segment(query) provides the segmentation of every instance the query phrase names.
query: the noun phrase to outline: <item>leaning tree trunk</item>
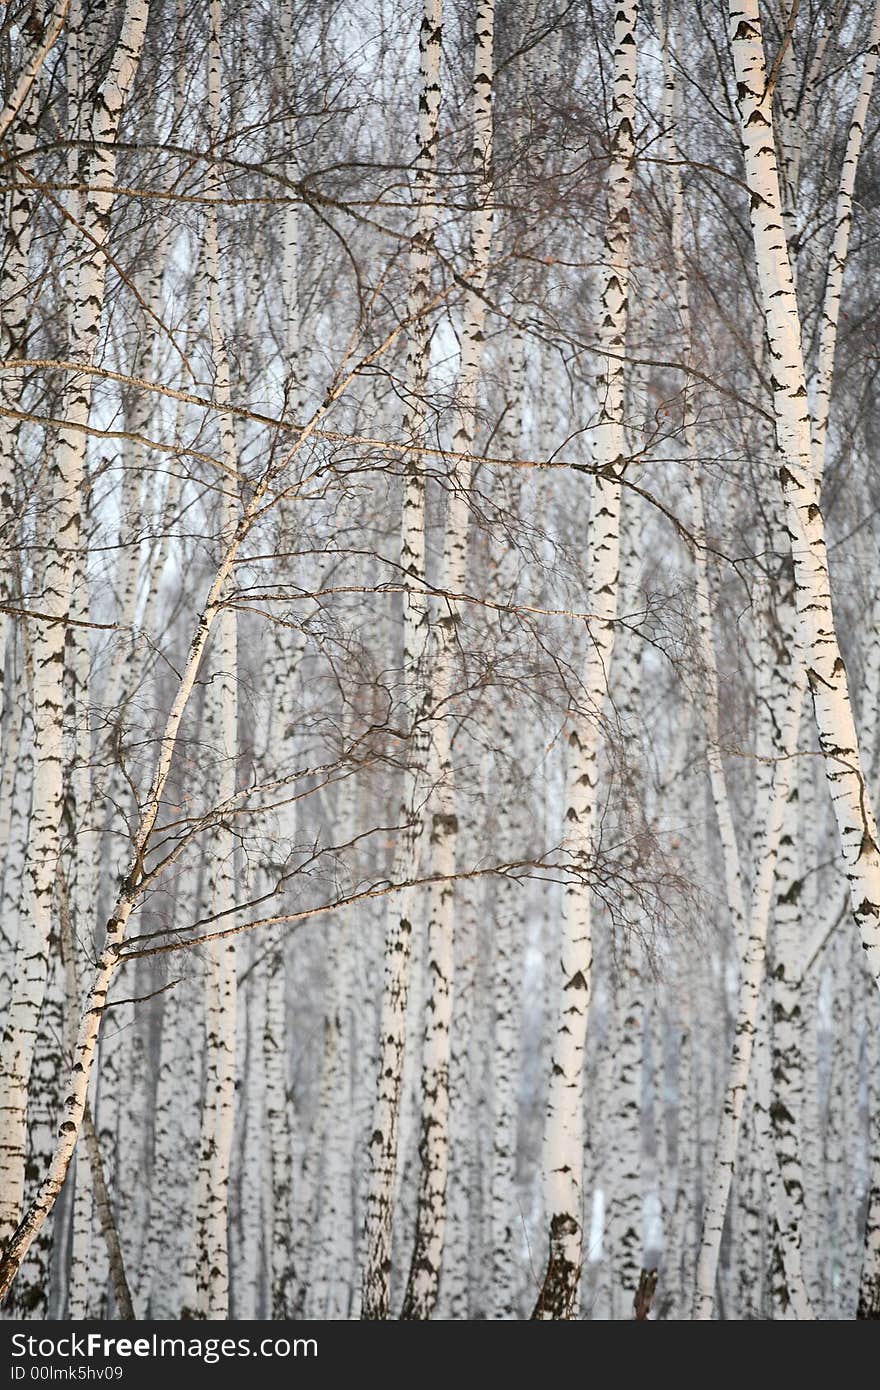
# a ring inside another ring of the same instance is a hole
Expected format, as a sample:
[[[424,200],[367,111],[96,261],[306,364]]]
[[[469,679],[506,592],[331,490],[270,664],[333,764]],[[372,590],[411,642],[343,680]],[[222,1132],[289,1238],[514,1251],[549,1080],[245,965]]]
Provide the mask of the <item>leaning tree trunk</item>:
[[[279,474],[312,438],[332,405],[345,391],[356,374],[352,371],[343,377],[299,430],[287,452],[270,459],[243,506],[235,531],[222,553],[198,613],[183,667],[176,679],[173,697],[157,745],[157,752],[149,788],[142,801],[139,820],[132,836],[131,856],[103,934],[81,1016],[56,1144],[51,1163],[38,1192],[0,1255],[0,1300],[5,1297],[28,1249],[52,1211],[64,1183],[80,1131],[108,991],[122,957],[129,921],[151,876],[144,871],[145,856],[155,828],[175,758],[181,726],[193,692],[211,636],[224,606],[223,601],[241,547],[254,525]]]
[[[738,103],[759,288],[771,360],[776,437],[782,461],[779,473],[793,560],[799,637],[830,794],[835,813],[854,914],[873,978],[880,986],[880,857],[875,820],[862,772],[857,733],[833,616],[818,477],[815,473],[798,309],[787,248],[773,132],[772,95],[768,87],[758,0],[730,0],[731,41],[738,87]],[[713,1186],[707,1205],[694,1311],[697,1318],[711,1317],[714,1304],[714,1273],[752,1047],[764,959],[764,939],[752,916],[728,1096],[719,1137]],[[780,798],[787,799],[791,778],[780,763],[773,778],[778,783],[772,813],[767,819],[767,838],[781,836]],[[800,710],[791,709],[786,724],[792,740],[782,739],[784,757],[795,753]]]
[[[781,205],[758,0],[730,0],[731,31],[747,182],[751,195],[750,212],[761,301],[771,357],[776,434],[783,461],[780,474],[792,552],[800,630],[821,753],[840,838],[843,864],[850,887],[853,912],[872,977],[880,987],[880,857],[875,819],[865,781],[847,679],[834,622],[823,520],[812,460],[811,426],[800,337],[800,322],[786,246],[780,238]]]

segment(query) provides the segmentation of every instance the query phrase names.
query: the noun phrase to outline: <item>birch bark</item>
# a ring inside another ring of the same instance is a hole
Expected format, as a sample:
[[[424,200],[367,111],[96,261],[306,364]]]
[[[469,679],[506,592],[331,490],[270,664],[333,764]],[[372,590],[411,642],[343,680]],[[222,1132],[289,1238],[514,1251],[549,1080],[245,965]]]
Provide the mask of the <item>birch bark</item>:
[[[794,567],[798,616],[816,725],[856,921],[872,977],[880,985],[880,862],[875,819],[864,780],[845,667],[841,656],[833,615],[823,522],[812,458],[811,430],[799,329],[799,315],[785,243],[780,238],[781,218],[779,184],[773,140],[773,120],[766,88],[766,72],[758,0],[730,0],[730,24],[747,182],[751,193],[751,220],[759,285],[773,370],[774,411],[779,449],[783,459],[780,474]]]
[[[0,1063],[0,1113],[3,1117],[4,1139],[0,1149],[0,1240],[9,1237],[17,1224],[23,1195],[28,1088],[39,1014],[46,986],[63,797],[62,692],[66,621],[69,617],[75,564],[80,544],[81,496],[87,436],[81,427],[88,423],[93,377],[84,370],[70,377],[64,396],[64,420],[50,465],[54,540],[43,580],[40,608],[52,618],[34,625],[34,727],[36,756],[28,861],[32,911],[20,937],[19,962]],[[109,69],[97,93],[90,125],[91,152],[88,160],[83,221],[89,235],[82,237],[72,292],[70,359],[83,367],[91,367],[97,349],[106,274],[106,251],[115,180],[116,144],[123,112],[137,71],[148,18],[148,0],[129,0]]]
[[[822,755],[837,822],[855,917],[875,980],[880,973],[880,868],[875,823],[861,773],[858,744],[846,677],[834,625],[817,476],[814,472],[805,375],[800,340],[800,321],[786,242],[759,11],[756,0],[730,1],[730,26],[747,181],[751,194],[751,218],[757,271],[771,361],[777,443],[783,460],[780,476],[793,562],[799,638],[805,661]],[[734,1159],[739,1116],[748,1076],[763,966],[764,938],[753,900],[749,942],[741,984],[741,999],[728,1096],[719,1136],[714,1183],[707,1202],[694,1317],[711,1317],[717,1248]],[[790,776],[782,762],[777,764],[763,865],[759,863],[755,892],[760,891],[772,841],[782,835],[781,809],[790,790]],[[795,701],[788,700],[779,756],[786,760],[795,751],[800,712],[795,679]]]
[[[198,1183],[201,1201],[196,1212],[196,1316],[221,1320],[229,1316],[228,1219],[228,1188],[233,1129],[236,1049],[236,946],[234,938],[209,944],[206,983],[206,1047],[205,1088]],[[235,796],[237,781],[238,715],[237,622],[233,606],[222,606],[215,627],[206,702],[206,737],[217,767],[210,786],[219,812],[208,869],[208,894],[214,916],[233,913],[236,903],[235,836],[222,811]],[[204,257],[204,273],[222,456],[227,470],[220,501],[220,537],[224,549],[231,545],[240,518],[237,490],[229,479],[238,473],[238,450],[232,417],[228,412],[231,394],[230,373],[225,338],[217,207],[208,209]],[[221,0],[211,0],[208,57],[208,91],[211,146],[219,139],[222,91]]]
[[[384,1319],[388,1316],[394,1185],[398,1158],[398,1128],[406,1027],[412,933],[411,893],[403,893],[401,905],[389,907],[379,1034],[379,1074],[369,1149],[369,1180],[366,1204],[361,1318]],[[407,419],[405,433],[417,447],[428,429],[424,398],[428,375],[430,337],[427,316],[436,214],[436,173],[439,132],[442,0],[425,0],[419,36],[420,86],[415,175],[416,224],[409,264],[410,281],[407,316],[410,325],[406,369]],[[413,876],[418,854],[421,822],[419,764],[425,753],[424,723],[426,704],[424,659],[428,633],[428,610],[425,592],[425,484],[421,460],[416,452],[406,457],[400,562],[405,578],[403,640],[405,697],[412,747],[403,810],[405,829],[396,866],[405,880]]]
[[[613,143],[607,177],[607,219],[601,279],[599,345],[605,360],[598,390],[599,416],[595,431],[594,456],[596,467],[588,533],[590,626],[584,681],[585,716],[571,716],[564,816],[568,855],[580,881],[563,889],[562,934],[557,990],[557,1018],[547,1102],[543,1165],[550,1254],[534,1316],[545,1320],[573,1317],[582,1262],[583,1224],[581,1173],[584,1146],[582,1073],[592,969],[590,893],[587,887],[596,807],[600,719],[613,648],[618,596],[620,474],[624,453],[624,360],[629,303],[630,213],[634,163],[637,4],[622,2],[616,5],[614,30]]]
[[[470,262],[461,341],[461,357],[457,383],[458,417],[452,447],[461,456],[448,498],[443,557],[442,608],[435,630],[435,643],[431,653],[434,715],[432,755],[436,765],[436,800],[429,807],[432,872],[446,879],[430,889],[428,928],[428,977],[430,992],[426,1007],[422,1073],[421,1174],[415,1243],[403,1314],[407,1318],[426,1319],[433,1313],[438,1294],[446,1220],[446,1191],[449,1151],[449,1074],[454,952],[455,889],[450,877],[455,873],[458,833],[452,742],[452,702],[459,613],[456,597],[467,585],[471,468],[468,458],[473,451],[478,419],[477,407],[485,330],[485,296],[492,232],[492,119],[495,0],[476,0],[472,102],[475,205],[471,218]]]

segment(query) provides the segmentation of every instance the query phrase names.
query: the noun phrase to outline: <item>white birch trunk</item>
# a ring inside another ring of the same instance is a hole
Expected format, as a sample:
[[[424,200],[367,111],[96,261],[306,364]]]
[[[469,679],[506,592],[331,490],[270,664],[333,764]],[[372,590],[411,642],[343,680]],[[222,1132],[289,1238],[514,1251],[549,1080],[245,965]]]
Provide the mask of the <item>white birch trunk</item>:
[[[53,539],[38,606],[55,620],[34,624],[34,724],[36,757],[30,839],[28,850],[31,910],[19,942],[19,965],[0,1063],[0,1113],[5,1138],[0,1148],[0,1239],[10,1236],[17,1223],[23,1197],[27,1095],[39,1014],[46,985],[63,796],[62,689],[66,620],[69,615],[76,558],[80,543],[80,508],[87,436],[80,427],[88,423],[93,377],[84,371],[69,378],[63,406],[64,418],[51,464]],[[138,66],[148,16],[148,0],[129,0],[109,70],[96,97],[90,132],[93,147],[88,162],[84,222],[90,237],[83,237],[72,295],[70,359],[87,368],[92,365],[97,349],[106,271],[105,253],[115,178],[115,149],[121,118]]]
[[[799,801],[799,779],[795,776],[787,802],[777,864],[777,891],[775,907],[775,930],[771,960],[772,1054],[773,1103],[768,1110],[780,1177],[798,1229],[803,1226],[804,1190],[801,1156],[804,1077],[801,1043],[802,1038],[800,957],[801,929],[800,888],[802,877],[798,843],[800,832]],[[789,1305],[788,1290],[777,1280],[774,1296],[785,1312]],[[777,1271],[783,1267],[781,1256],[776,1263]]]
[[[360,1317],[370,1320],[388,1317],[394,1189],[398,1157],[398,1126],[405,1045],[412,933],[411,892],[403,892],[401,904],[389,907],[379,1038],[379,1073],[369,1148],[369,1179],[366,1206]],[[416,224],[409,264],[410,283],[407,317],[410,324],[406,373],[408,419],[405,432],[418,447],[427,429],[423,398],[428,378],[429,326],[426,316],[429,301],[436,203],[436,168],[439,125],[442,0],[425,0],[420,31],[420,94],[415,178]],[[405,577],[403,651],[406,706],[413,743],[403,811],[406,826],[395,868],[405,881],[416,871],[421,826],[420,794],[425,768],[419,777],[419,762],[425,751],[424,732],[418,732],[425,715],[424,656],[428,633],[428,610],[425,589],[425,483],[421,460],[416,453],[406,458],[400,563]]]
[[[464,591],[467,581],[471,467],[464,459],[458,465],[448,500],[443,560],[443,610],[437,624],[433,663],[433,702],[436,713],[432,739],[437,779],[433,805],[429,803],[431,871],[447,880],[432,887],[429,898],[427,979],[431,989],[426,1002],[422,1076],[422,1112],[419,1148],[421,1171],[415,1243],[403,1312],[405,1318],[425,1319],[432,1315],[438,1295],[446,1219],[446,1189],[449,1154],[449,1074],[454,952],[455,889],[450,877],[455,873],[458,835],[452,743],[452,701],[459,612],[455,595]],[[485,328],[485,291],[491,243],[493,213],[491,195],[494,0],[478,0],[475,17],[472,103],[475,206],[471,220],[471,242],[457,390],[459,415],[452,445],[458,454],[472,454],[477,426],[477,407]]]
[[[784,461],[780,474],[791,542],[799,620],[816,725],[856,920],[872,977],[880,986],[880,861],[875,818],[865,786],[846,673],[839,647],[832,608],[823,521],[812,460],[811,430],[797,308],[786,245],[780,240],[781,208],[758,0],[730,0],[730,23],[747,181],[751,194],[751,218],[759,285],[772,364],[774,407],[778,446]]]
[[[583,1236],[582,1168],[584,1144],[583,1097],[583,1061],[591,988],[591,908],[588,881],[596,804],[600,719],[608,680],[617,614],[620,498],[619,472],[624,454],[624,360],[629,302],[630,212],[633,172],[636,68],[636,2],[616,5],[614,35],[613,145],[607,180],[608,215],[601,277],[599,345],[605,359],[599,383],[599,414],[594,443],[595,475],[588,534],[590,623],[583,696],[585,715],[571,715],[564,814],[566,847],[574,874],[584,879],[564,887],[559,972],[555,986],[558,1002],[547,1102],[543,1165],[550,1252],[547,1269],[534,1315],[539,1318],[569,1318],[574,1315],[582,1262]]]
[[[263,1051],[263,1065],[266,1077],[266,1103],[265,1118],[268,1141],[268,1180],[264,1193],[270,1271],[271,1303],[274,1317],[288,1316],[293,1275],[291,1217],[293,1197],[293,1149],[285,1049],[286,1027],[284,954],[279,942],[279,949],[271,957],[265,980]]]
[[[875,980],[880,976],[880,865],[874,820],[861,775],[857,737],[832,614],[823,525],[814,473],[798,310],[784,236],[781,199],[757,0],[731,0],[730,18],[747,180],[752,196],[751,216],[759,283],[772,366],[777,442],[784,461],[780,474],[792,549],[800,635],[829,787],[836,814],[854,912]],[[711,1317],[717,1250],[735,1154],[737,1130],[748,1074],[764,958],[764,935],[753,904],[728,1095],[717,1147],[715,1178],[707,1201],[694,1316]],[[781,836],[781,812],[791,779],[779,763],[774,777],[775,787],[763,860],[758,864],[756,895],[766,877],[771,842]],[[780,755],[785,759],[795,751],[800,709],[789,701]]]
[[[631,1320],[643,1265],[643,1182],[642,1129],[645,1008],[642,951],[640,936],[639,905],[635,892],[624,890],[619,923],[614,931],[615,975],[609,982],[609,1044],[614,1058],[613,1111],[609,1126],[613,1144],[608,1168],[606,1257],[609,1273],[611,1316],[615,1319]],[[633,835],[643,814],[641,660],[643,639],[641,633],[625,629],[616,643],[613,690],[620,729],[622,762],[618,794],[622,837]],[[641,604],[643,512],[637,495],[632,495],[622,507],[621,614],[631,623]]]
[[[522,884],[505,875],[495,890],[491,993],[493,1018],[492,1155],[491,1208],[492,1316],[499,1319],[516,1318],[519,1293],[517,1263],[512,1256],[522,1234],[516,1187],[523,973],[525,940],[525,895]],[[502,694],[491,707],[491,738],[496,760],[498,855],[509,861],[523,856],[526,835],[525,794],[521,772],[534,758],[534,749],[525,745],[514,702]],[[496,526],[501,533],[490,544],[490,598],[501,604],[515,603],[520,552],[515,544],[521,497],[521,471],[513,467],[500,473],[493,499],[498,508]],[[504,455],[514,460],[523,452],[525,336],[516,321],[511,325],[510,366],[502,443]],[[497,613],[494,625],[500,661],[510,643],[503,613]]]
[[[205,1097],[200,1145],[199,1204],[196,1211],[196,1316],[215,1320],[229,1317],[228,1220],[228,1189],[233,1130],[236,1050],[236,946],[234,938],[212,943],[207,947]],[[208,869],[208,893],[213,915],[230,914],[236,906],[235,835],[222,810],[235,796],[238,723],[237,626],[233,607],[222,608],[215,626],[206,709],[207,742],[217,765],[210,786],[219,812]],[[230,375],[226,351],[216,206],[209,207],[205,239],[204,268],[216,399],[220,408],[219,423],[221,453],[229,476],[237,473],[238,453],[232,418],[225,409],[230,399]],[[211,0],[208,58],[208,91],[212,145],[219,137],[222,63],[221,36],[222,0]],[[220,506],[220,532],[223,546],[229,546],[236,531],[239,513],[236,491],[228,475],[224,480]]]
[[[262,1317],[266,1309],[266,1288],[264,1242],[264,1201],[262,1129],[265,1110],[265,1074],[261,1057],[265,1012],[265,991],[262,973],[258,965],[258,953],[262,953],[264,943],[258,938],[250,944],[247,986],[239,992],[239,1015],[237,1071],[244,1081],[238,1124],[240,1152],[238,1157],[237,1190],[238,1238],[235,1245],[234,1316],[247,1320]]]

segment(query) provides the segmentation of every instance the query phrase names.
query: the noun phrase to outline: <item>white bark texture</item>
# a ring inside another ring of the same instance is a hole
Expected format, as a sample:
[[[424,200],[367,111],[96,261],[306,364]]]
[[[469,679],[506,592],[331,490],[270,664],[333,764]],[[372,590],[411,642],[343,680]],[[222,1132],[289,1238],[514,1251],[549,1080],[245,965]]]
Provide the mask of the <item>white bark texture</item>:
[[[549,1258],[534,1316],[547,1320],[573,1317],[582,1262],[584,1213],[581,1180],[583,1147],[583,1060],[592,981],[591,913],[589,875],[596,811],[600,725],[612,657],[618,601],[620,471],[624,461],[625,355],[630,283],[630,227],[634,148],[637,4],[621,3],[615,7],[612,146],[607,179],[607,217],[599,302],[599,346],[603,359],[593,451],[595,471],[588,534],[590,580],[587,608],[591,615],[583,687],[584,714],[571,714],[564,813],[566,848],[575,871],[585,879],[564,888],[559,966],[556,984],[557,1012],[547,1102],[543,1163]]]
[[[854,912],[875,978],[880,964],[880,935],[877,930],[880,896],[880,869],[873,816],[861,776],[857,738],[845,673],[834,626],[818,488],[820,479],[814,466],[798,310],[783,229],[782,206],[773,137],[773,125],[757,5],[730,5],[731,30],[747,181],[752,195],[751,216],[757,268],[771,361],[777,442],[782,459],[780,474],[792,551],[801,658],[806,664],[819,738],[849,879]],[[729,1091],[717,1149],[714,1188],[707,1201],[694,1316],[711,1317],[718,1242],[735,1154],[738,1119],[747,1083],[767,929],[756,917],[753,898],[748,951],[741,981],[741,998]],[[778,762],[763,858],[765,866],[782,831],[780,801],[788,798],[791,781]],[[795,751],[800,711],[797,696],[788,702],[778,757],[787,758]],[[787,621],[783,623],[784,659],[791,660]],[[755,892],[767,874],[758,861]]]
[[[449,1155],[449,1078],[454,956],[455,888],[451,878],[456,869],[458,829],[452,749],[453,694],[459,608],[457,597],[467,586],[471,469],[469,461],[477,431],[480,375],[485,335],[485,295],[492,235],[492,115],[495,0],[477,0],[474,33],[474,62],[472,92],[474,207],[471,217],[471,243],[457,385],[458,411],[452,446],[461,457],[449,491],[444,541],[441,609],[430,654],[433,712],[431,757],[436,770],[435,787],[427,809],[432,872],[447,880],[431,887],[427,939],[429,995],[426,1003],[422,1074],[422,1111],[419,1147],[421,1175],[414,1251],[402,1316],[421,1320],[431,1316],[438,1296],[446,1220],[446,1191]]]
[[[404,892],[402,904],[390,903],[380,1024],[379,1071],[369,1153],[370,1174],[367,1204],[360,1316],[368,1320],[388,1317],[394,1181],[397,1169],[398,1127],[406,1032],[412,929],[412,894]],[[410,283],[407,319],[409,325],[406,373],[408,415],[404,432],[417,447],[425,437],[427,426],[424,399],[428,376],[430,338],[427,316],[436,214],[435,189],[439,131],[442,18],[442,0],[425,0],[419,36],[420,74],[419,108],[415,179],[416,224],[410,259]],[[425,653],[428,636],[428,610],[425,589],[425,484],[421,460],[415,451],[407,457],[404,490],[400,565],[406,578],[403,633],[404,676],[413,751],[403,808],[405,827],[397,864],[405,882],[417,868],[422,815],[420,801],[425,769],[419,774],[419,760],[425,755]]]
[[[234,938],[209,944],[205,988],[205,1086],[196,1188],[195,1238],[196,1316],[219,1321],[229,1316],[228,1193],[235,1097],[236,1027],[236,942]],[[208,874],[208,893],[213,915],[232,924],[236,905],[236,840],[227,812],[237,787],[238,707],[237,621],[234,608],[227,604],[218,615],[208,667],[205,721],[206,744],[215,765],[209,780],[209,796],[216,809],[217,823]],[[219,418],[221,455],[226,468],[218,510],[221,545],[228,548],[235,536],[239,517],[238,495],[233,480],[238,471],[238,451],[232,416],[228,412],[231,390],[226,346],[217,211],[213,205],[208,211],[205,241],[204,272],[216,398],[221,411]],[[221,0],[211,0],[208,81],[211,142],[215,146],[220,131],[222,63]]]
[[[64,420],[50,465],[53,542],[43,579],[39,607],[49,618],[34,625],[34,744],[36,752],[28,857],[31,909],[19,937],[16,978],[0,1056],[0,1110],[4,1137],[0,1149],[0,1240],[9,1236],[18,1222],[24,1190],[27,1096],[39,1016],[47,981],[63,797],[62,719],[65,622],[69,615],[80,536],[83,476],[92,385],[88,370],[70,376],[63,405]],[[69,358],[81,368],[90,368],[97,352],[107,264],[105,252],[114,197],[115,147],[122,117],[137,69],[148,20],[148,0],[129,0],[109,67],[95,98],[89,132],[92,145],[85,175],[90,190],[84,200],[82,236],[72,283]]]
[[[791,543],[800,632],[817,730],[855,916],[871,975],[880,988],[880,860],[876,824],[863,774],[845,667],[841,656],[833,615],[824,527],[812,457],[811,429],[799,327],[800,321],[786,245],[781,236],[781,205],[758,0],[730,0],[730,34],[738,87],[738,101],[757,273],[771,360],[776,434],[781,457],[780,476]]]

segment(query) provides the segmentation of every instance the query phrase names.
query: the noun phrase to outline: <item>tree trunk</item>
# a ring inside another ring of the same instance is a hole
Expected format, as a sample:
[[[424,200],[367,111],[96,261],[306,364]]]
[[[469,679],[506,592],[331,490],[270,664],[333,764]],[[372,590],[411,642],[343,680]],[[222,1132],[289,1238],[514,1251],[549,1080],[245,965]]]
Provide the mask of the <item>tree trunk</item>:
[[[607,185],[607,220],[601,281],[599,344],[605,361],[599,383],[599,414],[594,443],[595,475],[588,532],[590,625],[583,688],[584,715],[571,715],[564,816],[566,847],[577,881],[563,888],[562,935],[557,992],[557,1017],[547,1101],[543,1165],[550,1255],[534,1314],[539,1319],[573,1318],[582,1263],[583,1061],[591,988],[592,956],[589,875],[596,808],[600,720],[613,649],[618,597],[620,474],[624,461],[624,362],[629,304],[630,208],[633,180],[637,3],[620,1],[615,11],[613,138]]]

